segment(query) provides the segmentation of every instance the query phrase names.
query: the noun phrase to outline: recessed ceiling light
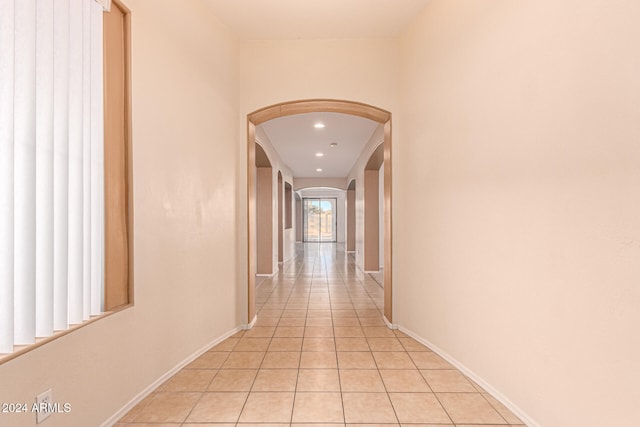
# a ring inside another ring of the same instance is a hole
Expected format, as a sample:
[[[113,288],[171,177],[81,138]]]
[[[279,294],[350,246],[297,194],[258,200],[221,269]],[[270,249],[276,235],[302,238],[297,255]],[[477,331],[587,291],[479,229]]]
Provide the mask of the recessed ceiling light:
[[[314,155],[317,157],[323,157],[324,155],[323,153],[319,152]]]
[[[323,169],[319,168],[318,169],[317,167],[316,172],[322,172]]]
[[[321,129],[325,127],[324,123],[319,122],[314,124],[314,128],[319,129]]]
[[[330,147],[335,148],[338,144],[334,142],[335,143],[331,143],[330,146]]]

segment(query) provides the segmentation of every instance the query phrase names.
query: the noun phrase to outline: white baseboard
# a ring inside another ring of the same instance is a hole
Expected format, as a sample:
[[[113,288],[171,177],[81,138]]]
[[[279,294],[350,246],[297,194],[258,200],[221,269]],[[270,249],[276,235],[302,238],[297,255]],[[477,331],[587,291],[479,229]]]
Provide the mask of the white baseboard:
[[[212,341],[190,355],[172,368],[152,383],[139,393],[119,410],[100,425],[102,427],[111,427],[134,407],[155,390],[159,386],[187,365],[216,345],[240,331],[242,327],[237,327]]]
[[[488,393],[510,410],[514,414],[521,419],[524,424],[529,427],[541,427],[541,425],[535,421],[522,410],[496,389],[479,376],[465,366],[450,355],[424,338],[405,328],[400,325],[399,330],[424,345],[428,347],[479,385]],[[385,322],[387,321],[385,317]]]
[[[383,314],[383,319],[388,328],[393,330],[398,329],[398,325],[392,323],[388,321],[388,319]]]
[[[269,274],[256,274],[257,277],[263,277],[272,278],[279,272],[277,271],[274,272]]]
[[[249,324],[243,325],[241,327],[242,330],[248,330],[252,329],[255,324],[257,320],[257,315],[255,315],[251,322]]]

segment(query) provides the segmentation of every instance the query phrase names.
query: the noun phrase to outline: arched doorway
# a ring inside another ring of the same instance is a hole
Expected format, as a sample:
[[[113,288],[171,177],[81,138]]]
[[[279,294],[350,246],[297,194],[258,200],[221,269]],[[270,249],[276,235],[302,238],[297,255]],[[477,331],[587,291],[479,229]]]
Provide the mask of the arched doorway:
[[[255,161],[255,130],[256,126],[273,119],[290,115],[314,112],[333,112],[353,115],[370,119],[383,125],[384,129],[383,154],[384,176],[384,316],[389,325],[393,321],[392,302],[392,249],[391,184],[392,177],[391,154],[391,113],[387,111],[366,104],[349,101],[319,99],[313,100],[292,101],[263,108],[252,113],[247,116],[247,171],[248,219],[247,223],[248,235],[248,315],[247,323],[251,324],[256,316],[255,301],[255,274],[256,270],[255,249],[256,242],[255,217],[255,170],[253,166]]]

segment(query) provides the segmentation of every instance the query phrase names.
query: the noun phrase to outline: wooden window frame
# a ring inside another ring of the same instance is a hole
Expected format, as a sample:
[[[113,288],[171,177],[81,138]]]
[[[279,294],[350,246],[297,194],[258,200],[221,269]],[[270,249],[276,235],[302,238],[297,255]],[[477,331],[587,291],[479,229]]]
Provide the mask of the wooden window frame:
[[[131,12],[120,0],[112,0],[110,12],[105,13],[104,27],[105,131],[105,301],[104,312],[114,312],[132,306],[134,302],[133,283],[133,203],[132,178],[131,83]],[[116,23],[109,21],[115,17],[114,13],[122,13],[121,29]],[[115,28],[109,28],[109,24],[115,24]]]
[[[57,331],[47,338],[37,338],[34,344],[14,347],[14,351],[9,354],[0,355],[0,365],[5,363],[70,333],[134,305],[133,280],[133,213],[132,184],[131,79],[131,47],[130,38],[131,21],[130,10],[119,0],[111,0],[111,12],[105,12],[103,21],[104,27],[104,76],[105,134],[104,146],[105,154],[105,259],[104,306],[103,313],[77,325],[70,325],[68,329]],[[108,85],[108,76],[113,70],[114,61],[108,60],[107,32],[107,17],[117,9],[122,15],[121,49],[114,51],[121,59],[120,74],[123,92],[119,94],[120,99],[119,106],[114,107],[122,119],[121,139],[114,144],[107,131],[110,121],[106,108],[114,97]],[[108,198],[114,186],[118,188],[116,197]],[[110,217],[111,212],[116,213]]]

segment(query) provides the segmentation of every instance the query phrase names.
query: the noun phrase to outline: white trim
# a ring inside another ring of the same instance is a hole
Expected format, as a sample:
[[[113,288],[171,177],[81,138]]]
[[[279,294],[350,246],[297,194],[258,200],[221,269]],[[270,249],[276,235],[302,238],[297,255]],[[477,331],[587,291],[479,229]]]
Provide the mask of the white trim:
[[[95,2],[101,5],[106,12],[110,12],[111,6],[111,0],[95,0]]]
[[[270,274],[256,274],[257,277],[264,277],[271,278],[275,276],[278,272],[277,271]]]
[[[373,274],[380,273],[380,270],[364,270],[364,273],[369,274]]]
[[[257,315],[255,315],[251,322],[249,324],[243,325],[242,324],[241,329],[245,330],[249,330],[252,329],[255,324],[257,320]]]
[[[512,402],[504,395],[460,362],[446,352],[433,344],[429,341],[419,336],[413,332],[401,326],[400,325],[399,330],[429,348],[455,367],[465,375],[471,379],[481,387],[489,394],[501,403],[522,421],[527,427],[541,427],[541,425],[535,421],[521,409]]]
[[[101,424],[101,427],[111,427],[120,419],[145,398],[153,392],[158,387],[167,380],[187,365],[216,345],[237,333],[243,328],[237,327],[212,341],[190,355],[172,368],[144,389],[109,418]]]
[[[394,330],[399,329],[398,325],[392,323],[388,321],[388,319],[383,314],[383,319],[388,328]]]
[[[260,147],[264,149],[265,141],[256,133],[254,137],[255,137],[255,143],[259,143],[258,144],[262,146]],[[271,162],[271,159],[268,160]],[[268,155],[267,156],[268,158]]]

